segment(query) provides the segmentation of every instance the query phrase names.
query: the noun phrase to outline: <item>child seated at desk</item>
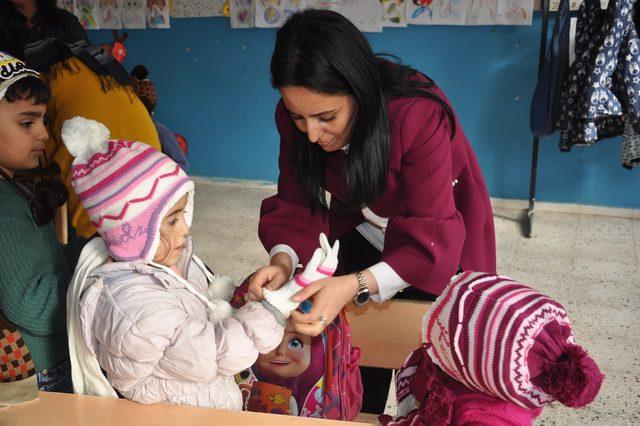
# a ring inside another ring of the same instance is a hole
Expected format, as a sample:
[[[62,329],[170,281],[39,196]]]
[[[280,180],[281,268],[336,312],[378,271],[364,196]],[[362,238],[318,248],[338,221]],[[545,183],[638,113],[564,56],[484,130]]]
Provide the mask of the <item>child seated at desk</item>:
[[[84,342],[89,356],[95,357],[100,364],[94,380],[101,380],[100,369],[104,371],[109,384],[127,399],[143,403],[168,403],[238,410],[242,409],[242,397],[233,375],[253,365],[260,353],[268,353],[278,346],[283,336],[283,328],[272,314],[258,302],[248,303],[234,312],[228,302],[236,288],[232,283],[216,278],[195,254],[189,231],[193,214],[194,184],[174,161],[144,143],[109,139],[109,131],[99,122],[77,117],[64,123],[62,137],[70,153],[74,156],[72,184],[104,243],[111,260],[90,271],[77,293],[72,283],[72,294],[80,294],[77,309],[81,333],[75,338]],[[79,270],[90,253],[82,253]],[[79,348],[78,342],[71,342],[71,348]]]

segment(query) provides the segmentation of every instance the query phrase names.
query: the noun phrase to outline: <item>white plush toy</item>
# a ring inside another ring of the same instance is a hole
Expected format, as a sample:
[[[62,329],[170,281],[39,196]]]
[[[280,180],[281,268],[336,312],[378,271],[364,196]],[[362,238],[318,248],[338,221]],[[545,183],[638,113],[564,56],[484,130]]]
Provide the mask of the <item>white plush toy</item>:
[[[277,290],[273,291],[267,289],[263,289],[264,298],[263,305],[273,313],[281,324],[285,324],[287,319],[298,307],[301,303],[292,301],[292,297],[298,292],[313,282],[325,278],[333,276],[338,264],[339,241],[336,241],[332,247],[324,233],[321,233],[319,237],[320,247],[316,249],[311,259],[301,274],[297,274],[294,278]]]

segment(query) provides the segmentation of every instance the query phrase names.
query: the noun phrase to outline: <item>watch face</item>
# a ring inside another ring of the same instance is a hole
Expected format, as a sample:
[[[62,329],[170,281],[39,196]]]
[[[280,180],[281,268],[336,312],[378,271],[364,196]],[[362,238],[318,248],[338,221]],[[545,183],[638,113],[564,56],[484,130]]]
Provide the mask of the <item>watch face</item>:
[[[367,303],[369,301],[370,297],[368,290],[363,292],[359,293],[356,298],[355,303],[358,305],[363,305]]]

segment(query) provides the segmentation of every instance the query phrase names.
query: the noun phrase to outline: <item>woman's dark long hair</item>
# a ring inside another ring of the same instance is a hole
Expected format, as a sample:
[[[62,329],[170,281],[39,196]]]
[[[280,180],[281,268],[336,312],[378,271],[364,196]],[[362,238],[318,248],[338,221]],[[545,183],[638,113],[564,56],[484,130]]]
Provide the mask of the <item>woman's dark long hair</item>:
[[[350,209],[359,209],[381,196],[385,190],[390,141],[390,127],[387,112],[387,101],[399,97],[421,97],[433,99],[443,107],[450,121],[452,132],[456,132],[453,113],[447,103],[428,89],[434,86],[432,82],[419,81],[411,78],[417,71],[400,63],[397,57],[393,63],[376,56],[362,33],[346,18],[333,11],[309,9],[292,15],[277,33],[275,48],[271,61],[271,75],[273,88],[279,89],[288,86],[299,86],[318,92],[330,94],[347,94],[354,98],[356,105],[355,115],[351,131],[345,173],[350,196],[348,203]],[[307,192],[312,210],[327,208],[324,186],[326,153],[316,144],[309,143],[306,135],[295,128],[296,138],[293,156],[298,184]]]
[[[3,50],[15,57],[24,60],[24,49],[31,37],[29,30],[25,27],[26,17],[19,12],[10,0],[0,0],[0,50]],[[38,12],[45,20],[54,22],[63,27],[68,25],[63,16],[64,12],[56,6],[56,0],[36,0]]]

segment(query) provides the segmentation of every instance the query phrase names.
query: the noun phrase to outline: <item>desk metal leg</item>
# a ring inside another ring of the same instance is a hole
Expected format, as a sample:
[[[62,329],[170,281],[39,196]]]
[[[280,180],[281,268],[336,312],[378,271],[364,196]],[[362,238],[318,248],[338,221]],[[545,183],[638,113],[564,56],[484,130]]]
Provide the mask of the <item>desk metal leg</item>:
[[[533,226],[534,212],[536,197],[536,185],[539,144],[539,138],[534,136],[533,141],[530,182],[529,203],[527,214],[525,218],[524,233],[526,237],[531,238],[533,231]],[[544,67],[547,45],[547,38],[549,15],[550,4],[549,0],[542,0],[542,23],[540,44],[538,76]]]
[[[529,195],[529,202],[524,232],[526,237],[530,238],[532,237],[533,227],[534,213],[536,197],[537,164],[538,162],[539,138],[534,136],[533,143],[531,169],[530,184]]]

